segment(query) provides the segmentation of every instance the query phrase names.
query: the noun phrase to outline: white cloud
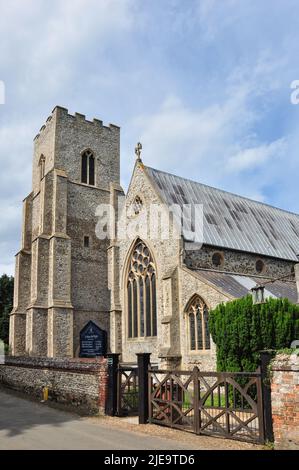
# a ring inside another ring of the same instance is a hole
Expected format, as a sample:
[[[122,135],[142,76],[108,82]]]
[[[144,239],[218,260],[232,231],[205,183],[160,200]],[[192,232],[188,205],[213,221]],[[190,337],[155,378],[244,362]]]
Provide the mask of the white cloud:
[[[228,146],[234,145],[234,139],[241,131],[243,126],[254,119],[249,110],[240,107],[240,97],[235,95],[222,105],[213,105],[201,110],[192,109],[188,107],[176,97],[167,97],[157,112],[151,115],[141,115],[134,123],[139,130],[139,134],[144,146],[144,158],[149,158],[152,164],[165,166],[176,167],[183,166],[185,173],[192,174],[199,163],[204,159],[214,157],[219,151],[219,158],[223,158],[228,151]]]
[[[1,35],[10,45],[17,41],[22,41],[26,44],[35,38],[35,47],[33,51],[41,58],[51,55],[61,54],[61,51],[76,47],[86,40],[90,42],[96,33],[97,38],[108,39],[118,35],[132,26],[134,7],[135,0],[53,0],[50,5],[47,0],[12,0],[8,3],[4,0],[0,0],[1,15],[0,24]]]
[[[186,105],[178,98],[173,96],[167,97],[156,112],[150,115],[143,114],[134,120],[136,131],[144,144],[143,157],[153,164],[161,167],[182,169],[186,175],[202,174],[206,175],[218,165],[223,166],[229,157],[239,148],[244,149],[251,141],[250,128],[258,118],[257,114],[253,111],[248,103],[248,88],[241,83],[239,87],[235,86],[233,93],[229,94],[221,104],[213,104],[201,109],[194,109]]]
[[[6,264],[2,264],[0,261],[0,275],[5,274],[6,274],[10,276],[14,276],[15,272],[15,265],[14,263]]]
[[[33,146],[32,142],[37,128],[35,122],[27,122],[24,119],[24,123],[17,122],[13,123],[7,123],[0,128],[0,162],[1,166],[0,179],[0,185],[2,198],[17,200],[23,192],[25,187],[30,188],[31,180],[31,172],[32,152]]]
[[[15,123],[8,122],[0,127],[0,164],[1,168],[0,175],[0,276],[2,272],[9,274],[13,274],[14,270],[14,256],[20,247],[22,212],[22,201],[31,189],[32,141],[36,128],[33,122],[26,122],[25,119],[23,123]]]
[[[282,153],[286,151],[285,139],[279,139],[269,144],[260,145],[256,147],[244,149],[229,158],[228,161],[226,171],[239,173],[240,172],[248,169],[253,170],[258,167],[265,165],[267,163],[271,164],[269,160],[280,157]]]
[[[258,125],[263,126],[264,115],[268,108],[268,97],[277,87],[272,78],[283,64],[280,59],[271,61],[268,54],[263,53],[257,59],[255,67],[236,67],[222,86],[222,94],[218,101],[201,108],[188,106],[176,96],[167,96],[156,111],[150,114],[142,114],[132,123],[143,144],[143,159],[146,164],[225,189],[262,201],[271,202],[268,198],[269,186],[280,173],[278,169],[283,163],[289,150],[289,135],[271,139],[263,139],[256,131]],[[262,100],[262,106],[256,106],[256,99]]]
[[[31,190],[32,139],[54,106],[59,104],[93,117],[109,120],[122,126],[122,144],[121,157],[122,179],[128,182],[134,162],[134,147],[137,140],[142,140],[144,163],[251,197],[298,211],[297,190],[298,107],[290,105],[290,82],[299,78],[296,60],[298,37],[298,27],[293,0],[286,0],[283,5],[273,1],[270,10],[268,3],[255,0],[211,0],[144,2],[137,0],[52,0],[0,0],[0,79],[6,84],[6,104],[0,107],[0,209],[1,213],[0,236],[0,263],[8,265],[19,247],[22,198]]]
[[[21,232],[22,210],[22,204],[19,200],[18,202],[13,202],[8,199],[1,199],[0,204],[0,265],[11,266],[14,262],[14,256],[20,248],[21,240]],[[1,276],[1,269],[0,274]]]
[[[63,55],[66,57],[73,52],[77,52],[79,47],[81,51],[86,44],[98,40],[97,47],[102,48],[102,41],[111,41],[120,34],[130,28],[132,24],[132,0],[64,0],[63,2],[55,0],[52,4],[51,12],[52,11],[45,25],[45,30],[41,36],[34,52],[33,58],[39,65],[39,61],[48,61],[50,57],[56,60]]]
[[[82,61],[82,69],[79,76],[83,79],[90,76],[90,69],[84,67],[85,58],[96,54],[95,60],[100,60],[101,55],[107,46],[111,45],[132,28],[134,15],[134,0],[53,0],[49,2],[45,0],[14,0],[8,4],[4,1],[0,0],[0,54],[2,67],[12,67],[17,61],[22,72],[22,76],[10,77],[10,81],[18,80],[18,93],[24,98],[28,93],[32,95],[32,101],[35,97],[34,94],[47,93],[54,93],[60,89],[61,85],[76,79],[78,58]]]

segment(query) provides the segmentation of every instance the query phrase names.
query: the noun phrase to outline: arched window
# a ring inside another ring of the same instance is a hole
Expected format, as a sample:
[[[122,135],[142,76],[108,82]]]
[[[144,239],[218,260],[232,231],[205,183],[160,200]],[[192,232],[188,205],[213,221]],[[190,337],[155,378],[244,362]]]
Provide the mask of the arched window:
[[[152,257],[148,248],[140,239],[135,244],[130,259],[127,280],[127,304],[128,326],[128,338],[145,337],[157,336],[157,322],[156,299],[156,277],[155,268]]]
[[[95,185],[95,161],[93,153],[89,150],[87,150],[82,154],[81,169],[81,182],[87,184],[91,185]]]
[[[186,312],[187,313],[189,333],[189,346],[191,351],[198,350],[206,350],[210,349],[210,337],[208,325],[208,309],[204,301],[197,295],[190,301],[190,302]]]
[[[39,169],[40,175],[40,179],[41,181],[44,177],[45,175],[45,162],[46,160],[44,155],[41,155],[39,162]]]

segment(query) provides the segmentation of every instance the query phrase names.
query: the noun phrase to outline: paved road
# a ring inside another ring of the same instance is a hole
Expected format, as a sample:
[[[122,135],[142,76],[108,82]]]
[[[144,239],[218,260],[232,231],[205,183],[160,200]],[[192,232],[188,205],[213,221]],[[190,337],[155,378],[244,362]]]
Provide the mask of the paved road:
[[[0,450],[7,449],[22,449],[29,450],[50,449],[54,450],[75,449],[134,450],[144,449],[149,450],[178,450],[182,448],[179,443],[173,440],[152,436],[144,435],[127,430],[110,427],[98,420],[80,417],[74,414],[52,408],[46,405],[30,401],[0,390]],[[189,448],[184,444],[185,449]]]

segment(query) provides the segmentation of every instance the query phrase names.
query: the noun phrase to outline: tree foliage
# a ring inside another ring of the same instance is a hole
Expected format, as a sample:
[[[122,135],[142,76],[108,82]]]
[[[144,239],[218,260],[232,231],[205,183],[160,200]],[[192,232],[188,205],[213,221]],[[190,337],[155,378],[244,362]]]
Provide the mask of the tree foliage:
[[[0,277],[0,339],[4,341],[4,343],[8,344],[9,336],[9,313],[11,312],[13,305],[13,299],[14,279],[11,275],[11,277],[5,274]]]
[[[295,339],[299,339],[299,306],[293,304],[287,299],[277,299],[269,298],[265,303],[253,306],[252,295],[246,297],[223,304],[218,305],[209,315],[209,326],[212,337],[217,347],[217,370],[222,371],[255,371],[259,363],[259,351],[267,349],[279,349],[290,347],[290,343]]]

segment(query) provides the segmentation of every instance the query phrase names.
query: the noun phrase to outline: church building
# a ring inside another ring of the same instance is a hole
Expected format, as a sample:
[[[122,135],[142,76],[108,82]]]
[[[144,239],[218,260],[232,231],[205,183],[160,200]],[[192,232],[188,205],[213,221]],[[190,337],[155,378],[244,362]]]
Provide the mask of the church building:
[[[47,120],[34,140],[32,191],[24,200],[21,248],[16,257],[14,304],[10,317],[10,347],[12,356],[56,357],[71,358],[81,356],[80,334],[91,322],[107,334],[107,351],[120,353],[122,363],[136,363],[136,352],[150,352],[152,365],[190,369],[197,365],[204,370],[215,370],[215,347],[209,333],[208,323],[209,311],[221,303],[245,296],[257,285],[265,285],[265,297],[288,297],[292,303],[298,302],[299,280],[298,256],[299,252],[299,215],[217,189],[146,166],[142,161],[140,143],[136,148],[137,158],[127,193],[120,187],[120,128],[114,125],[104,126],[101,120],[88,121],[82,114],[70,115],[67,109],[57,106]],[[108,207],[109,217],[104,218]]]

